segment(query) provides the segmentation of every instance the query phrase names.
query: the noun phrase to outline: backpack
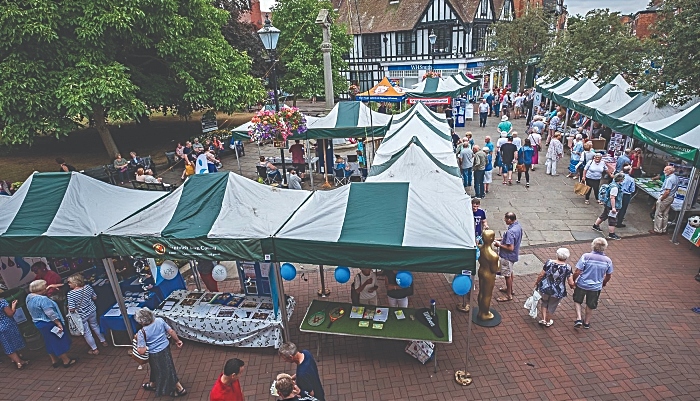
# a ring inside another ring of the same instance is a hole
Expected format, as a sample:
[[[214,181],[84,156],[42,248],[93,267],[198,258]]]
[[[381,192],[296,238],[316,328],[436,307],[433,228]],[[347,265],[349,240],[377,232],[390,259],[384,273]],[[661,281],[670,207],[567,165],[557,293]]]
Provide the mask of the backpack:
[[[604,184],[600,186],[598,194],[598,199],[603,203],[607,205],[610,201],[610,194],[611,184]]]

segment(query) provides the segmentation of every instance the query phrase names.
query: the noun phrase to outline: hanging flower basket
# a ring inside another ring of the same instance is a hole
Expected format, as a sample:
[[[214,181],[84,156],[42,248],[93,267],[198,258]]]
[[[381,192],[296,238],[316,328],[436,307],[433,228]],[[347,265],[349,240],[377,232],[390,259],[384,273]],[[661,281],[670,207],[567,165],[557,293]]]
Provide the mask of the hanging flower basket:
[[[262,110],[256,113],[255,117],[251,121],[252,124],[248,132],[253,141],[260,142],[267,140],[272,140],[278,142],[285,142],[289,136],[297,134],[302,134],[307,131],[306,120],[303,114],[296,108],[290,108],[286,107],[277,112],[266,110]]]
[[[423,80],[427,79],[428,78],[441,78],[441,73],[434,71],[427,71],[424,75],[422,79]]]

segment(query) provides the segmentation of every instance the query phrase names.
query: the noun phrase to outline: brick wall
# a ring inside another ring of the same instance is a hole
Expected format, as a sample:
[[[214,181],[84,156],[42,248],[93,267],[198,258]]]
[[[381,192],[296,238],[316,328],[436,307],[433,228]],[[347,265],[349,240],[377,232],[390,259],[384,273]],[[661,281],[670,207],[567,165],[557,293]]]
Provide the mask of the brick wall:
[[[656,22],[657,18],[657,12],[641,12],[635,15],[633,26],[633,31],[636,36],[641,39],[647,38],[653,33],[653,29],[652,25]]]

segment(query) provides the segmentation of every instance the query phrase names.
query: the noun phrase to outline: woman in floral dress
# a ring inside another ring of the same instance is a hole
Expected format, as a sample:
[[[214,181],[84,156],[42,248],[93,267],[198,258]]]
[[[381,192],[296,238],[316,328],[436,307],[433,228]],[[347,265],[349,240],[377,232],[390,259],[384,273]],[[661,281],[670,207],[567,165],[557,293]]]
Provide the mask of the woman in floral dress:
[[[0,297],[0,342],[5,353],[16,365],[17,369],[21,369],[30,362],[22,359],[18,351],[26,347],[17,324],[13,318],[16,310],[17,300],[13,300],[11,304],[4,299]]]

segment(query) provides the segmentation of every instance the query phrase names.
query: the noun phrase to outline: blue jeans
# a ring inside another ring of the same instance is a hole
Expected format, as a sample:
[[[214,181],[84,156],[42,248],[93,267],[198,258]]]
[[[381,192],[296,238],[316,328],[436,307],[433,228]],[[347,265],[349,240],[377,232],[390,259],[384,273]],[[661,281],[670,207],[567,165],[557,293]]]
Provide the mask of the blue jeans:
[[[485,170],[474,170],[474,178],[475,192],[475,196],[479,198],[483,198],[485,195],[484,179],[485,175]]]
[[[466,187],[470,187],[472,184],[472,168],[470,167],[471,168],[467,168],[461,169],[461,170],[463,181],[463,186]]]
[[[493,106],[495,117],[499,117],[500,115],[500,104],[497,104]]]
[[[479,112],[480,122],[480,127],[485,127],[488,114],[488,112],[481,112],[480,114]]]

